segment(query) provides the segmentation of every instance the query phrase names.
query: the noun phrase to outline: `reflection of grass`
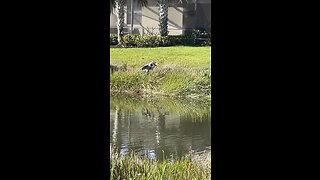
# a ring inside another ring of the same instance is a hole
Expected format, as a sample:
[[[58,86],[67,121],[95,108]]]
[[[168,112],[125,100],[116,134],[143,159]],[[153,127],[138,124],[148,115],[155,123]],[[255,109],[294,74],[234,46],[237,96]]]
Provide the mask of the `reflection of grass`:
[[[110,49],[110,64],[124,65],[125,64],[127,68],[125,72],[121,71],[110,74],[110,90],[116,92],[128,92],[136,94],[159,94],[171,96],[211,97],[211,68],[210,47],[164,47],[162,48],[120,48]],[[158,65],[155,70],[147,74],[141,73],[141,67],[152,60],[156,61]]]
[[[125,156],[120,156],[116,154],[111,154],[110,163],[110,179],[173,179],[201,179],[205,180],[207,179],[211,179],[211,166],[201,166],[189,156],[184,157],[173,162],[163,161],[164,162],[153,161],[148,159],[144,157],[140,157],[133,154]]]
[[[191,119],[195,121],[200,120],[211,120],[211,109],[210,102],[206,100],[175,99],[160,97],[162,98],[156,97],[142,97],[111,95],[110,98],[110,107],[113,108],[117,107],[124,110],[131,111],[135,111],[138,109],[145,108],[152,112],[156,114],[165,114],[165,112],[172,112],[179,113],[182,119]]]

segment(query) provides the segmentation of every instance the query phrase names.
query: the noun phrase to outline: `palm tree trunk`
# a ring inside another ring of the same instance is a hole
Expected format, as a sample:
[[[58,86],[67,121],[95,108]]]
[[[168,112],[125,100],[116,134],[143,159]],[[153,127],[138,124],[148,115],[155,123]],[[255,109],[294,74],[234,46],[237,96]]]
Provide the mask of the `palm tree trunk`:
[[[159,0],[159,27],[160,35],[163,36],[167,36],[168,34],[168,0]]]
[[[115,2],[115,6],[117,18],[117,24],[118,44],[121,44],[122,42],[123,29],[124,23],[124,10],[125,0],[116,0]]]

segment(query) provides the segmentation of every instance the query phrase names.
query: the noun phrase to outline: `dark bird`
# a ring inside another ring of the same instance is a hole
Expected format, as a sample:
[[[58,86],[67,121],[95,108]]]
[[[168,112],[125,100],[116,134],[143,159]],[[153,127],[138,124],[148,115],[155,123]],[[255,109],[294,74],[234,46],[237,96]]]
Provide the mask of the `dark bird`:
[[[149,71],[154,69],[157,65],[157,63],[153,61],[151,62],[150,63],[145,65],[145,66],[142,67],[142,70],[145,72],[149,72]]]

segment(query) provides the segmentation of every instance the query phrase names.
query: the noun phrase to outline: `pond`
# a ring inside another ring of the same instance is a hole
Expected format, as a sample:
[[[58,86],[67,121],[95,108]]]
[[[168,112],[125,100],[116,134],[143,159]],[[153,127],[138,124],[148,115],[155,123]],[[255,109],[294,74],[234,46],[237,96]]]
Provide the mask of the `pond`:
[[[155,159],[161,161],[164,159],[178,158],[191,152],[211,151],[211,102],[207,100],[179,99],[180,100],[160,97],[133,97],[118,95],[112,95],[110,98],[110,148],[115,149],[121,154],[127,154],[133,151],[137,154],[144,155],[151,159]]]

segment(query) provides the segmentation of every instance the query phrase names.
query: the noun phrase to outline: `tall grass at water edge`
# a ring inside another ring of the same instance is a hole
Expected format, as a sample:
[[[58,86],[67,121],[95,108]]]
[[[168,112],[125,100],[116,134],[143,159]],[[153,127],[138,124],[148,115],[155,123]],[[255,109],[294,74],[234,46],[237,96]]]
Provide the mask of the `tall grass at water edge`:
[[[211,163],[202,163],[197,161],[191,157],[191,154],[174,161],[166,161],[160,162],[143,157],[135,155],[132,153],[129,155],[121,156],[112,152],[110,162],[110,179],[113,180],[132,179],[147,180],[163,180],[204,180],[211,179]],[[211,160],[207,159],[211,162]]]

